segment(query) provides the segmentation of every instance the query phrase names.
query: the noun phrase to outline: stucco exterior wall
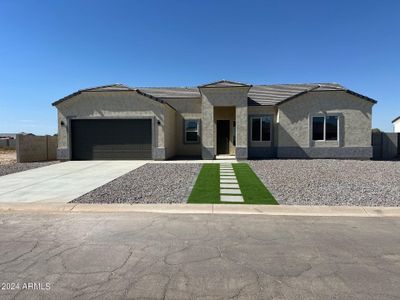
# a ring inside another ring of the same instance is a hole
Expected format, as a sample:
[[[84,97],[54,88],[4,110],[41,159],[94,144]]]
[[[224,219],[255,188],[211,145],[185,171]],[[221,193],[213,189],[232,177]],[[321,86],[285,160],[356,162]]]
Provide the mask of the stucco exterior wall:
[[[179,99],[166,99],[165,101],[170,105],[176,110],[175,119],[175,129],[174,133],[175,137],[175,147],[176,145],[175,155],[180,156],[188,156],[190,157],[201,156],[201,128],[200,131],[200,139],[199,143],[193,144],[184,142],[184,120],[194,119],[201,120],[201,98],[196,99],[192,98],[181,98]]]
[[[164,132],[165,154],[165,158],[167,159],[172,157],[176,155],[176,138],[175,140],[176,125],[175,121],[176,115],[176,111],[172,108],[165,104],[164,109],[164,123],[162,127],[163,127]]]
[[[214,127],[215,120],[214,111],[214,107],[226,106],[228,107],[235,106],[237,135],[236,150],[236,157],[239,159],[243,159],[247,158],[247,144],[248,140],[247,131],[248,127],[247,116],[247,96],[249,87],[221,87],[219,88],[200,88],[202,99],[202,155],[203,159],[212,159],[216,154],[216,149]]]
[[[372,103],[343,91],[322,91],[318,92],[311,92],[297,97],[278,106],[277,125],[278,136],[277,151],[277,157],[324,157],[328,158],[332,157],[343,158],[369,158],[372,156],[371,137],[371,125]],[[339,118],[339,136],[338,141],[321,141],[313,142],[311,136],[311,117],[317,115],[324,115],[327,114],[336,114]]]
[[[139,94],[134,91],[125,92],[84,92],[56,105],[58,112],[58,159],[70,159],[69,138],[69,119],[90,118],[153,118],[154,126],[153,138],[154,142],[153,149],[153,159],[165,159],[166,152],[173,152],[165,150],[164,133],[164,127],[165,105],[148,98]],[[156,119],[160,121],[160,125],[157,125]],[[62,121],[65,125],[60,125]]]

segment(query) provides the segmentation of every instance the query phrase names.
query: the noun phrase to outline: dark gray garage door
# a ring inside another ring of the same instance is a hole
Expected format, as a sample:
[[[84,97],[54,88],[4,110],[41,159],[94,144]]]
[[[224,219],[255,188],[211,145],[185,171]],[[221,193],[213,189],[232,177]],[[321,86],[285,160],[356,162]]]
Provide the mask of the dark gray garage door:
[[[72,152],[72,160],[117,160],[140,159],[152,159],[152,128],[150,119],[121,120],[111,119],[95,120],[71,120]]]

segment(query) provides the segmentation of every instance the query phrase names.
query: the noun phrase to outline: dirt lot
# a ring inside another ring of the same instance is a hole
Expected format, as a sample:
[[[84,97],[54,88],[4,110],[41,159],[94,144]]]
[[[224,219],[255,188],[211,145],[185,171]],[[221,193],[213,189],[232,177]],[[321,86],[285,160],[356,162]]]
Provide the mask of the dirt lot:
[[[53,164],[60,162],[58,161],[43,162],[21,163],[17,163],[16,156],[16,151],[14,150],[8,150],[0,149],[0,176],[2,176],[14,173],[25,171],[31,169],[47,166]]]
[[[9,150],[1,149],[0,147],[0,165],[7,164],[17,163],[16,162],[16,151],[14,150]]]

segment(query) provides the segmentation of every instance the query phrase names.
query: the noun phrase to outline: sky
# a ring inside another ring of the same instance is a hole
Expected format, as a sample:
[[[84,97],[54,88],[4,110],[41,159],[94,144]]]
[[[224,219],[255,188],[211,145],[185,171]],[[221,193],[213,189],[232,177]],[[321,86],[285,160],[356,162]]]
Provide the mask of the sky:
[[[0,132],[31,132],[37,134],[55,134],[57,126],[56,110],[51,103],[79,89],[115,83],[122,83],[133,87],[154,86],[194,86],[221,79],[233,80],[253,84],[324,82],[337,82],[352,90],[378,100],[373,109],[373,127],[392,132],[391,121],[400,114],[400,1],[341,0],[333,1],[316,0],[288,1],[283,0],[245,1],[192,0],[178,1],[103,1],[99,0],[31,1],[0,0]]]

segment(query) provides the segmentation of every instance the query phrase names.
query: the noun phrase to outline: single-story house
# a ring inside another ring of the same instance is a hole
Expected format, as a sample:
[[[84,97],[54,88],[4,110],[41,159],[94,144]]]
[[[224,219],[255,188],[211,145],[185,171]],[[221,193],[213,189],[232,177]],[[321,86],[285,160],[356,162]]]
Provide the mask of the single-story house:
[[[134,88],[120,84],[116,84],[80,90],[53,103],[58,112],[58,158],[63,160],[142,159],[163,160],[178,156],[197,157],[212,159],[219,155],[232,155],[238,159],[257,158],[344,158],[367,159],[372,158],[371,136],[371,123],[372,107],[377,101],[334,83],[253,85],[223,80],[194,87],[162,87]]]
[[[395,133],[400,133],[400,116],[399,116],[392,121],[393,127]]]

